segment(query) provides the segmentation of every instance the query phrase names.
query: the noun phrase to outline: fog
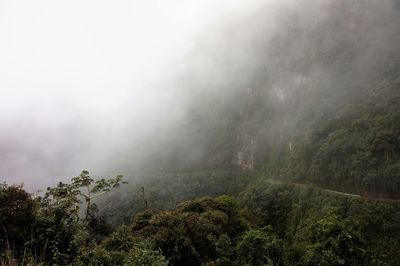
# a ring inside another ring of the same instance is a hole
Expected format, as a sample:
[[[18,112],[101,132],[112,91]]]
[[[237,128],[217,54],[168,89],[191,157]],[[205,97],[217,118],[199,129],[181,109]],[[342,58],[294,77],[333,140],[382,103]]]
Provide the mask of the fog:
[[[192,49],[197,35],[202,34],[210,23],[236,10],[253,5],[251,0],[245,5],[238,1],[184,1],[180,0],[160,1],[59,1],[11,1],[1,0],[0,5],[0,171],[1,180],[11,183],[24,183],[28,189],[54,184],[61,178],[67,178],[75,175],[85,168],[97,174],[111,174],[125,172],[124,165],[130,165],[130,170],[143,155],[143,150],[137,151],[134,147],[143,148],[148,135],[160,130],[166,124],[172,124],[178,113],[178,97],[167,83],[179,73],[184,56]]]
[[[298,125],[299,118],[311,112],[314,116],[335,110],[335,106],[349,96],[349,88],[355,88],[352,95],[360,93],[361,87],[371,82],[371,75],[398,55],[399,31],[399,6],[396,1],[353,1],[336,3],[326,0],[305,3],[294,0],[276,1],[268,0],[232,1],[161,0],[139,1],[0,1],[0,180],[10,183],[23,183],[31,190],[54,184],[59,180],[71,177],[86,169],[99,176],[121,173],[128,177],[149,169],[148,165],[160,158],[177,157],[165,162],[179,164],[182,158],[194,161],[214,160],[214,164],[226,163],[248,144],[261,135],[271,143],[286,143],[293,134],[313,125]],[[259,92],[256,106],[262,106],[259,111],[249,111],[244,103],[253,89]],[[272,121],[262,121],[268,107],[277,114]],[[330,103],[318,103],[320,95],[332,94]],[[213,157],[222,157],[221,150],[231,154],[225,161]],[[238,137],[247,138],[235,147],[231,145]],[[243,112],[248,113],[249,119],[243,119]],[[239,121],[232,130],[232,121]]]

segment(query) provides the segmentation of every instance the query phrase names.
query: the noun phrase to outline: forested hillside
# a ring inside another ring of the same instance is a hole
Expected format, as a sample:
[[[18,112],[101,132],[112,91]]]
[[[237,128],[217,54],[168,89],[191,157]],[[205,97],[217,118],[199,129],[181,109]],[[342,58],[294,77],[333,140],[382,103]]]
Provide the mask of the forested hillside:
[[[224,168],[235,168],[263,171],[267,176],[306,182],[313,182],[321,186],[374,196],[398,197],[400,189],[399,163],[400,153],[400,52],[400,10],[397,1],[314,1],[302,2],[290,1],[277,5],[267,5],[248,16],[233,19],[225,25],[214,29],[214,38],[199,41],[199,49],[193,53],[193,57],[182,83],[187,84],[181,92],[188,95],[188,110],[185,121],[176,133],[180,138],[173,150],[156,159],[163,169],[171,171],[185,171]]]

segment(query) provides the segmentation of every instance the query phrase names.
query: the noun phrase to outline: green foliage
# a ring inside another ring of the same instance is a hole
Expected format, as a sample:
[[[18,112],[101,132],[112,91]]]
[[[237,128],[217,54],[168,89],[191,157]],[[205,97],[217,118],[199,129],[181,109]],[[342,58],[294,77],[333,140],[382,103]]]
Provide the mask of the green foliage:
[[[124,261],[124,265],[135,266],[167,266],[168,262],[159,250],[155,250],[153,246],[149,242],[143,241],[135,245],[128,253]]]
[[[78,216],[80,198],[84,198],[86,205],[85,220],[90,219],[91,203],[92,200],[109,192],[113,189],[118,188],[122,182],[122,184],[126,184],[128,182],[122,181],[122,175],[119,175],[114,178],[96,180],[92,179],[88,171],[84,170],[79,176],[72,178],[70,184],[66,184],[61,182],[55,188],[48,188],[45,198],[51,202],[67,210],[76,216]]]
[[[77,265],[124,265],[145,266],[149,265],[158,266],[164,266],[168,265],[168,262],[158,249],[149,241],[141,238],[135,237],[134,236],[130,227],[128,226],[121,226],[112,234],[99,245],[89,246],[82,248],[81,252],[74,262]]]
[[[238,203],[233,198],[226,196],[220,196],[214,198],[208,197],[197,200],[186,201],[178,205],[176,211],[167,211],[156,214],[152,216],[145,226],[137,227],[137,220],[142,220],[142,214],[137,218],[134,219],[135,234],[152,239],[156,247],[160,248],[164,254],[173,265],[201,265],[216,260],[221,252],[221,247],[224,238],[223,235],[228,238],[234,238],[246,230],[247,226],[244,220],[240,216]],[[230,256],[225,254],[225,261]]]
[[[260,162],[265,159],[263,171],[272,177],[305,182],[311,182],[328,188],[377,197],[387,197],[398,198],[400,189],[400,177],[399,173],[400,153],[400,102],[399,78],[383,82],[365,90],[365,96],[361,99],[350,99],[338,107],[336,111],[323,121],[314,121],[314,125],[306,130],[307,134],[300,133],[288,139],[286,145],[290,142],[292,149],[288,151],[286,146],[270,149],[271,157],[259,157]]]
[[[252,265],[256,266],[261,265],[280,265],[282,260],[282,255],[281,240],[278,239],[276,234],[273,232],[271,227],[265,227],[258,230],[250,230],[245,233],[242,240],[238,243],[237,250],[237,259],[239,265]]]
[[[178,204],[174,210],[157,212],[148,210],[137,213],[130,224],[120,226],[111,233],[103,231],[100,219],[78,220],[73,200],[68,204],[63,200],[70,191],[57,190],[57,196],[32,199],[20,186],[1,185],[0,194],[1,203],[10,202],[11,210],[4,205],[0,206],[1,220],[7,231],[16,232],[16,234],[1,235],[4,245],[0,253],[0,261],[4,264],[9,264],[96,265],[286,265],[398,265],[400,261],[398,253],[400,242],[396,234],[400,231],[400,206],[396,203],[389,203],[351,197],[301,185],[287,184],[274,180],[260,178],[255,180],[240,194],[239,201],[227,195],[189,200]],[[22,218],[26,214],[31,215],[31,220],[27,221]]]
[[[31,195],[24,191],[22,186],[8,186],[4,184],[0,186],[0,226],[4,233],[0,234],[0,254],[6,254],[5,248],[12,250],[17,261],[21,258],[38,262],[46,261],[56,263],[67,262],[72,260],[78,249],[74,242],[74,240],[79,230],[79,226],[74,219],[71,219],[71,214],[64,204],[59,206],[49,205],[48,201],[42,198],[32,199]]]
[[[278,226],[272,227],[283,240],[283,261],[285,265],[330,265],[397,265],[400,261],[398,250],[400,243],[396,233],[400,231],[400,207],[397,202],[392,204],[359,198],[354,198],[307,187],[300,185],[289,185],[272,180],[263,180],[257,182],[242,193],[241,204],[246,210],[246,218],[259,226],[267,226],[271,220],[263,215],[267,214],[283,222]],[[276,203],[283,199],[282,211],[270,202],[273,195]]]
[[[13,258],[18,263],[27,263],[28,260],[37,263],[43,262],[60,265],[72,263],[82,250],[91,245],[110,233],[110,228],[102,218],[96,217],[96,205],[90,204],[90,200],[118,187],[122,180],[121,175],[111,179],[95,181],[90,177],[88,171],[83,171],[79,177],[73,178],[70,184],[59,183],[57,187],[49,188],[44,196],[33,199],[21,186],[9,186],[5,184],[0,184],[0,227],[3,232],[0,236],[0,256],[2,260]],[[87,204],[86,216],[82,223],[79,217],[79,208],[82,196]],[[101,249],[95,251],[100,254]],[[87,192],[82,191],[84,187]]]
[[[215,245],[216,250],[217,254],[217,259],[215,262],[216,265],[226,266],[231,265],[232,261],[236,260],[235,259],[235,251],[232,245],[232,242],[227,234],[222,234],[216,242]]]
[[[238,202],[227,196],[190,200],[178,204],[175,210],[163,212],[151,211],[140,212],[134,217],[131,227],[134,235],[153,240],[156,247],[161,249],[163,255],[172,263],[189,262],[194,265],[204,263],[208,265],[234,265],[238,255],[236,248],[243,238],[243,234],[250,228],[256,230],[270,225],[274,233],[281,242],[281,265],[303,265],[314,263],[317,257],[331,263],[344,261],[348,264],[363,265],[377,265],[382,264],[397,265],[399,261],[398,250],[400,243],[396,235],[400,228],[400,210],[397,205],[360,198],[353,198],[301,185],[287,183],[262,177],[256,178],[247,175],[249,185],[242,189]],[[174,196],[168,201],[164,194],[165,190],[181,189],[185,193],[198,193],[198,190],[190,190],[190,182],[182,182],[182,176],[175,175],[176,179],[170,176],[166,179],[171,185],[163,183],[157,187],[166,207],[175,202]],[[215,175],[208,177],[202,177],[204,184],[203,190],[213,190]],[[318,228],[322,228],[328,221],[333,227],[327,231],[326,235],[320,234]],[[229,176],[220,177],[219,183],[230,183]],[[149,202],[158,202],[157,194],[155,190]],[[148,179],[148,183],[157,184],[161,177],[156,177],[154,182]],[[136,202],[139,206],[142,200],[138,198]],[[341,246],[347,247],[345,253]]]
[[[286,224],[290,213],[292,202],[292,192],[290,188],[286,186],[280,185],[282,184],[265,181],[261,179],[254,182],[241,194],[241,199],[245,204],[244,206],[246,210],[247,217],[252,223],[260,226],[271,225],[275,231],[282,235],[285,233],[286,229],[285,224]]]
[[[148,210],[144,210],[146,211],[138,213],[135,216],[134,215],[132,227],[133,225],[133,230],[139,230],[143,228],[148,225],[149,225],[151,217],[153,216],[152,212]]]
[[[110,193],[96,199],[96,203],[102,206],[100,210],[100,215],[107,215],[110,223],[115,227],[123,223],[130,223],[132,216],[143,211],[143,202],[141,190],[142,186],[146,188],[146,197],[150,209],[154,211],[170,210],[175,208],[176,204],[194,198],[198,198],[208,196],[214,196],[226,194],[236,196],[241,192],[252,179],[240,172],[234,171],[203,171],[205,172],[185,173],[177,173],[137,176],[129,181],[128,185],[122,186],[118,193]],[[113,216],[109,216],[110,212]]]
[[[101,247],[97,246],[94,247],[89,249],[85,249],[81,250],[83,251],[81,255],[76,258],[74,262],[75,265],[83,266],[87,265],[100,266],[100,265],[107,266],[117,265],[119,264],[114,264],[115,261],[112,256],[108,251]]]
[[[113,232],[108,238],[103,241],[102,246],[106,249],[110,251],[122,251],[126,252],[133,248],[134,245],[136,240],[132,233],[132,230],[130,226],[122,225]]]
[[[23,190],[22,185],[18,186],[14,185],[10,186],[6,184],[0,184],[0,255],[8,245],[11,249],[19,251],[24,247],[25,242],[29,240],[30,231],[34,221],[35,211],[37,207],[37,203],[32,198],[30,194]]]
[[[363,263],[363,259],[366,253],[361,242],[356,233],[352,233],[339,218],[334,209],[330,208],[325,208],[320,212],[316,213],[315,209],[310,211],[312,212],[302,221],[297,232],[294,236],[295,240],[295,245],[298,243],[303,246],[305,254],[304,257],[304,262],[308,265],[359,265]]]

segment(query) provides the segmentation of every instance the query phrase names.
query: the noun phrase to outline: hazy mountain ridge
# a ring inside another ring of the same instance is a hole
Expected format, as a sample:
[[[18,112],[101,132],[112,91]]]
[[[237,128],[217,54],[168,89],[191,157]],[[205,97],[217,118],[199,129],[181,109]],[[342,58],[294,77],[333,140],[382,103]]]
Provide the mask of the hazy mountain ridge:
[[[399,6],[396,1],[319,1],[302,3],[291,0],[277,6],[269,5],[246,17],[231,21],[224,26],[216,29],[214,39],[200,40],[199,51],[195,51],[186,76],[195,96],[189,99],[189,110],[183,128],[179,128],[178,134],[186,136],[173,152],[166,153],[165,165],[170,169],[194,170],[237,167],[244,169],[261,169],[271,176],[315,182],[321,185],[339,189],[355,187],[356,192],[394,196],[400,188],[399,167],[399,115],[398,111],[400,63],[400,25]],[[385,159],[377,145],[378,140],[389,134],[391,139],[385,145],[391,154]],[[362,122],[363,127],[357,127]]]

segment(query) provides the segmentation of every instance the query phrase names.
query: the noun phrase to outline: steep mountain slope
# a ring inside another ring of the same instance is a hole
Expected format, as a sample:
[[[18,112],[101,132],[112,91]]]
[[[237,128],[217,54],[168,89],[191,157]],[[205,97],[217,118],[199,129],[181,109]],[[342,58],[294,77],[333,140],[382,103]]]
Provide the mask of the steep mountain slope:
[[[166,170],[196,170],[222,168],[237,168],[245,170],[259,170],[271,176],[313,182],[323,186],[366,194],[395,197],[400,190],[400,122],[399,118],[400,36],[400,8],[397,1],[325,1],[284,1],[279,4],[270,4],[214,30],[214,38],[199,39],[199,49],[193,53],[187,73],[183,78],[186,85],[182,93],[186,94],[189,108],[186,118],[175,134],[186,137],[160,160]]]

